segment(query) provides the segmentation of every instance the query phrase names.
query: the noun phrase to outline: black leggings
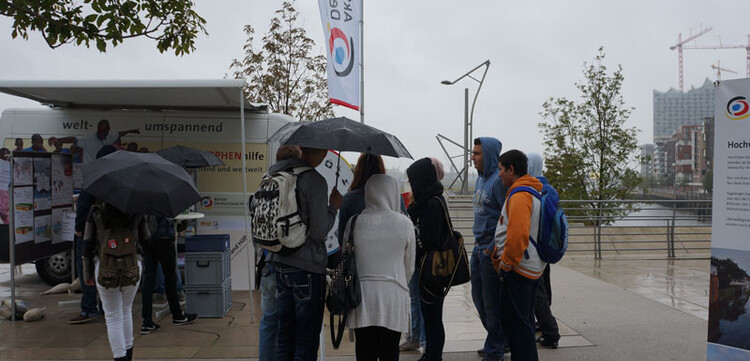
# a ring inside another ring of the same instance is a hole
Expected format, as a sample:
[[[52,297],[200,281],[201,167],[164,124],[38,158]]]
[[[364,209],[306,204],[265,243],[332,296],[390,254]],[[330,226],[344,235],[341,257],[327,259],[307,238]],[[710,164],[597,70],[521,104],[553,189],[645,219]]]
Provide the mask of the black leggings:
[[[401,333],[382,327],[373,326],[355,329],[355,343],[356,361],[363,361],[378,360],[383,361],[398,361],[399,357],[399,342],[401,337]]]

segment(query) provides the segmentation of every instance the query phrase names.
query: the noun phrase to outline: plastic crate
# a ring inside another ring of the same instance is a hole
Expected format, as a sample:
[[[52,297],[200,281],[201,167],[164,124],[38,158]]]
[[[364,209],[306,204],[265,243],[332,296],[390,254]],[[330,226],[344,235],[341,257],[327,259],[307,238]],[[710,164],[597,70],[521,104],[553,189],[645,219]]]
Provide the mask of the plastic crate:
[[[231,278],[231,258],[229,250],[224,252],[193,252],[185,254],[185,273],[187,286],[205,286],[218,287],[223,285],[225,281]]]
[[[196,235],[185,238],[185,253],[198,252],[222,252],[230,249],[230,238],[228,234],[212,234],[208,235]]]
[[[186,287],[187,302],[186,305],[188,313],[195,313],[202,317],[224,317],[231,307],[231,279],[227,279],[224,284],[216,287],[202,286],[204,287],[190,286]]]

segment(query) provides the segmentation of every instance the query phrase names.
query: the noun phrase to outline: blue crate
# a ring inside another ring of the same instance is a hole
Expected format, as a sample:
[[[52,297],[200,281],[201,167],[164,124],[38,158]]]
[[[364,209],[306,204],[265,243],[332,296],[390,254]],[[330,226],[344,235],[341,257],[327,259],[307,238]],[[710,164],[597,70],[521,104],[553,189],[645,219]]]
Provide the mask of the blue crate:
[[[185,238],[185,252],[224,252],[230,248],[230,236],[227,234],[211,234],[209,235],[198,235],[190,236]]]

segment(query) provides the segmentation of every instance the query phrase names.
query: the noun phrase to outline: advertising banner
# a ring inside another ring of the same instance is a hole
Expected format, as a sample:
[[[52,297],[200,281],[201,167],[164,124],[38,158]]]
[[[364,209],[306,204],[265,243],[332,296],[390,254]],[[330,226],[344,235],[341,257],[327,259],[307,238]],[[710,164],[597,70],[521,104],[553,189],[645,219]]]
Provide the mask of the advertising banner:
[[[319,0],[319,7],[321,15],[324,37],[327,49],[327,73],[329,98],[332,103],[348,107],[355,110],[359,110],[360,100],[360,71],[359,67],[362,47],[360,40],[359,24],[362,17],[362,10],[358,1],[346,0]]]
[[[750,96],[750,79],[722,81],[716,88],[714,138],[713,185],[712,249],[709,305],[708,346],[708,360],[750,360],[750,258],[750,180]]]

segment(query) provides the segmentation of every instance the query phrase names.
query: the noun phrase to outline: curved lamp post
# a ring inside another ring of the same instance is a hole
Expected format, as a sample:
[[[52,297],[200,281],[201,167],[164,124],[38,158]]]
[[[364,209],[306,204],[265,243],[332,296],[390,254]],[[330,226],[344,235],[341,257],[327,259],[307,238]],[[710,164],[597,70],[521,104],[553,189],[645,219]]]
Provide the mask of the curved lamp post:
[[[453,81],[443,80],[440,84],[447,85],[452,85],[467,77],[475,81],[479,84],[474,96],[470,110],[469,108],[469,89],[465,87],[465,111],[464,134],[464,153],[463,158],[464,162],[464,166],[462,171],[463,175],[463,179],[461,189],[461,194],[468,194],[468,172],[470,159],[471,149],[470,143],[473,138],[473,114],[478,95],[490,65],[490,60],[485,61],[466,73],[462,75]],[[470,75],[483,66],[485,67],[480,80]]]

